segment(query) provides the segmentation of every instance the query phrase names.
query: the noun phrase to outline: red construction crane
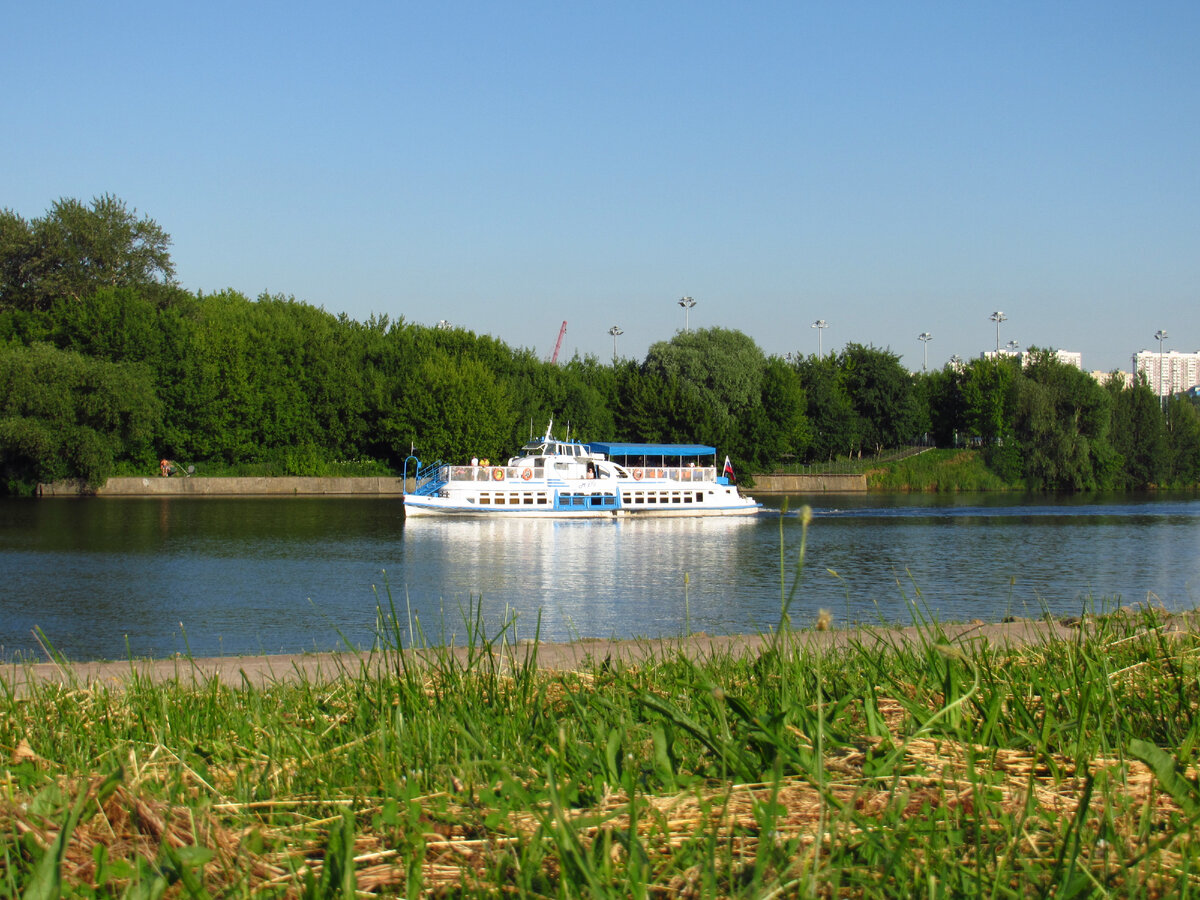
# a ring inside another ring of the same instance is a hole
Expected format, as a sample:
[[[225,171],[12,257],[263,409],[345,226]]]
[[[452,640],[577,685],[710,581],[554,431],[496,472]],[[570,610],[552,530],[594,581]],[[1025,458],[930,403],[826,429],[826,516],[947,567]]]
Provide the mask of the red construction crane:
[[[567,327],[567,322],[565,319],[562,323],[555,347],[552,355],[550,359],[550,364],[556,364],[559,353]]]

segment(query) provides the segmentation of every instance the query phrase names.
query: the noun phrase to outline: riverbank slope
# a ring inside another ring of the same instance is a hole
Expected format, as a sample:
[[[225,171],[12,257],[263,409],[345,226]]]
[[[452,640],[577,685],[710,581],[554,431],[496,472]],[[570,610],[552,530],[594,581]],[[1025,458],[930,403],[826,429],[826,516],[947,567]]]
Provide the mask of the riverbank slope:
[[[700,634],[680,643],[565,644],[588,661],[569,670],[549,670],[551,646],[477,644],[456,655],[351,657],[329,680],[306,680],[297,669],[273,669],[263,684],[142,678],[126,663],[117,689],[45,686],[21,697],[0,690],[0,745],[8,758],[0,807],[1,881],[9,894],[76,894],[80,885],[115,895],[147,884],[159,894],[177,881],[189,896],[431,895],[627,897],[634,893],[687,897],[828,895],[908,898],[916,884],[939,896],[1073,895],[1182,896],[1194,891],[1200,848],[1195,838],[1197,682],[1194,620],[1144,609],[1077,623],[1028,622],[880,631],[805,631],[720,645]],[[182,678],[197,676],[204,661],[172,660]]]

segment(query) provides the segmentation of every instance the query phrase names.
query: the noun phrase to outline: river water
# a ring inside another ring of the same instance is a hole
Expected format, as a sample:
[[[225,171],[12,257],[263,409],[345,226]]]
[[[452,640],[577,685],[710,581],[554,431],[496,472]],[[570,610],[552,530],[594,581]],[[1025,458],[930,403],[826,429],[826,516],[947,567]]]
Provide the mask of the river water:
[[[400,501],[380,499],[181,499],[0,500],[0,659],[45,658],[44,643],[73,660],[170,655],[236,655],[368,647],[379,634],[379,615],[395,610],[400,641],[461,642],[471,622],[493,635],[508,622],[508,638],[675,637],[689,630],[723,635],[774,628],[787,595],[793,623],[804,626],[827,608],[837,624],[912,622],[915,616],[996,621],[1007,615],[1070,614],[1148,601],[1176,610],[1200,606],[1200,501],[1193,496],[1131,495],[1061,499],[995,495],[828,495],[815,498],[801,573],[802,521],[795,513],[806,498],[772,500],[773,514],[747,519],[569,521],[404,519]]]

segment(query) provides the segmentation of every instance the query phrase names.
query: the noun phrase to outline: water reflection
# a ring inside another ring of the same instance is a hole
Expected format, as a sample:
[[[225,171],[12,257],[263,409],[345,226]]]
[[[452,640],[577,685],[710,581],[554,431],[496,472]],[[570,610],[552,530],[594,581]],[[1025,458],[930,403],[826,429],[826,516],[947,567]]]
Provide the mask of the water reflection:
[[[557,520],[419,520],[407,525],[400,550],[406,595],[428,623],[431,612],[442,622],[449,607],[456,611],[482,602],[493,624],[515,609],[521,636],[531,637],[539,616],[542,633],[559,638],[577,636],[657,636],[680,633],[689,614],[692,628],[728,627],[730,619],[717,613],[720,598],[735,592],[735,572],[758,530],[754,519],[732,518],[706,519],[654,519],[608,522]]]
[[[69,657],[284,652],[371,644],[379,605],[394,604],[404,633],[418,621],[428,638],[460,638],[477,609],[491,631],[515,617],[516,636],[542,638],[672,636],[691,630],[724,633],[762,630],[778,623],[781,599],[798,579],[792,620],[806,624],[821,607],[832,610],[838,622],[908,622],[916,605],[943,619],[998,619],[1007,614],[1076,613],[1086,605],[1158,599],[1170,608],[1193,607],[1200,596],[1200,503],[1191,497],[1020,498],[1004,495],[816,497],[803,572],[798,571],[800,499],[790,497],[783,517],[609,521],[424,519],[405,522],[399,502],[370,499],[0,501],[0,655],[42,654],[31,632],[38,627]]]

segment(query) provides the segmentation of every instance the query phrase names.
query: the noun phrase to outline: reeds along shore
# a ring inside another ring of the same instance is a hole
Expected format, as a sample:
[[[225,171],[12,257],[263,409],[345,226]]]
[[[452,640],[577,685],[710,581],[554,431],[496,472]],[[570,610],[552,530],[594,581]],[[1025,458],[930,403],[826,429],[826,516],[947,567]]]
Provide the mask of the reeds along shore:
[[[1029,896],[1185,896],[1200,889],[1195,833],[1200,805],[1194,766],[1200,734],[1197,632],[1151,609],[1094,617],[1082,627],[1022,645],[961,636],[922,620],[904,641],[883,632],[854,632],[822,649],[785,621],[750,653],[715,650],[699,659],[665,644],[638,659],[590,657],[572,671],[546,668],[536,643],[516,645],[473,626],[460,653],[430,648],[420,663],[400,649],[400,628],[388,610],[374,651],[328,680],[293,676],[231,686],[217,678],[152,680],[132,670],[120,684],[31,682],[22,697],[3,682],[0,740],[6,755],[0,804],[0,885],[7,895],[49,896],[345,896],[364,891],[385,895],[524,896]]]

